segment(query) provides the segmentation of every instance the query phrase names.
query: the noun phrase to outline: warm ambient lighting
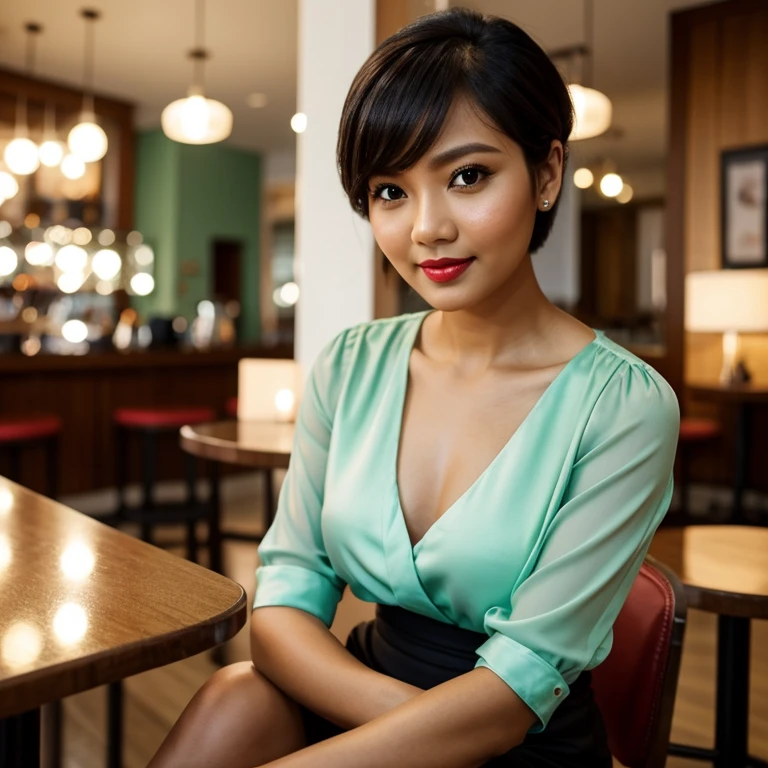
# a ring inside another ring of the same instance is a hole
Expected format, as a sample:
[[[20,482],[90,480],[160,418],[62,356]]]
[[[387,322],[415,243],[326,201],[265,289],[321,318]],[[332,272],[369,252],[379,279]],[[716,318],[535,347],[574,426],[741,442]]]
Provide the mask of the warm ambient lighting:
[[[60,165],[63,159],[65,150],[64,146],[61,142],[53,140],[45,140],[40,146],[38,151],[40,163],[47,167],[56,167]]]
[[[72,181],[84,177],[86,169],[83,159],[74,154],[69,154],[61,161],[61,170],[64,176]]]
[[[274,421],[289,422],[295,419],[303,382],[299,365],[292,360],[252,359],[242,358],[238,364],[238,419],[248,421]]]
[[[84,580],[92,573],[95,563],[95,556],[92,549],[82,542],[76,541],[70,544],[65,548],[60,557],[60,563],[61,569],[66,577],[73,581],[79,582]]]
[[[18,256],[14,250],[7,246],[2,246],[0,249],[0,277],[8,276],[14,273],[18,265]]]
[[[3,516],[11,510],[14,504],[14,498],[12,493],[7,488],[0,488],[0,516]]]
[[[17,180],[11,174],[6,171],[0,171],[0,197],[6,200],[15,197],[19,190],[19,186]]]
[[[621,192],[615,197],[618,203],[625,204],[631,201],[633,197],[634,193],[633,188],[629,185],[625,183],[623,186]]]
[[[78,124],[72,128],[68,136],[68,146],[73,155],[80,158],[84,162],[94,162],[103,158],[106,154],[108,147],[108,140],[105,132],[95,121],[95,116],[91,113],[83,113]]]
[[[99,278],[103,280],[111,280],[117,276],[121,269],[122,263],[119,255],[116,251],[109,249],[101,249],[93,256],[92,263],[92,269]]]
[[[295,114],[291,119],[290,123],[292,130],[296,133],[302,133],[306,130],[308,121],[306,114],[300,112]]]
[[[603,176],[600,183],[600,189],[603,195],[610,198],[614,198],[620,194],[624,185],[621,177],[615,173],[608,173]]]
[[[208,144],[222,141],[230,135],[233,122],[232,112],[228,107],[220,102],[205,97],[198,91],[191,89],[188,97],[174,101],[162,111],[161,122],[164,133],[171,139],[182,143],[193,144]]]
[[[54,255],[53,250],[49,244],[40,242],[33,241],[28,243],[25,249],[25,257],[27,262],[33,266],[44,266],[52,264],[54,259]]]
[[[132,290],[136,295],[143,296],[149,295],[154,289],[155,283],[153,277],[146,273],[138,273],[130,280],[130,286]]]
[[[581,189],[588,189],[594,182],[594,174],[587,168],[582,167],[576,170],[573,177],[575,186]]]
[[[575,118],[574,127],[569,139],[575,141],[596,137],[603,133],[610,127],[612,116],[612,104],[606,95],[599,91],[576,84],[568,85],[574,107]]]
[[[87,632],[88,624],[87,616],[83,608],[79,605],[75,603],[67,603],[60,608],[55,615],[53,623],[53,629],[57,638],[62,644],[67,645],[76,643],[82,639]]]
[[[79,246],[73,245],[66,245],[57,252],[55,259],[55,263],[58,268],[64,272],[80,272],[84,270],[88,261],[88,256],[86,251]]]
[[[1,655],[3,660],[8,667],[15,669],[24,667],[34,662],[39,656],[42,650],[42,639],[40,631],[32,625],[24,622],[16,622],[9,627],[2,639]]]
[[[18,175],[28,175],[36,171],[40,163],[37,145],[31,139],[24,137],[17,137],[8,144],[5,149],[4,156],[5,162],[11,172]]]
[[[685,327],[687,331],[707,333],[723,333],[723,365],[720,376],[721,383],[727,385],[742,381],[738,368],[738,333],[768,333],[768,269],[740,269],[693,272],[686,275],[685,292]]]
[[[80,320],[73,319],[65,322],[62,327],[61,330],[62,337],[67,341],[74,344],[78,344],[86,340],[88,333],[88,329],[85,323]]]

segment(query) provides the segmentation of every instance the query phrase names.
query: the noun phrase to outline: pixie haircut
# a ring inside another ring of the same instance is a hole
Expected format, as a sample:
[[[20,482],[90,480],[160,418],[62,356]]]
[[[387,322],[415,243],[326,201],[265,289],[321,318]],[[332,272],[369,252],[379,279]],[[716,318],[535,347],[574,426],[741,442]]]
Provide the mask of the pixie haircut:
[[[534,194],[536,173],[549,157],[552,140],[559,140],[567,150],[567,141],[573,126],[573,106],[560,73],[542,49],[522,29],[510,21],[460,8],[423,16],[384,41],[367,60],[354,79],[343,108],[337,144],[337,162],[342,185],[355,211],[368,218],[368,183],[372,175],[395,173],[409,169],[435,144],[452,103],[458,97],[466,97],[489,123],[522,147]],[[558,203],[546,211],[537,211],[529,249],[532,254],[543,245],[552,227]]]

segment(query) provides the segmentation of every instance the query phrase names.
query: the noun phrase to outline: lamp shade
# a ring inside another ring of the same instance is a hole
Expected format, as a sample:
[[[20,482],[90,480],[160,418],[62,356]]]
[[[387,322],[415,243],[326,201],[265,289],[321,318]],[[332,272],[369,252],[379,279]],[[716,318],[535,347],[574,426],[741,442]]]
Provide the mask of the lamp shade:
[[[231,133],[233,121],[232,112],[227,106],[215,100],[206,98],[200,93],[192,91],[187,98],[177,100],[166,106],[161,115],[161,122],[164,133],[171,139],[179,142],[191,144],[207,144],[219,142],[227,138]]]
[[[610,126],[612,118],[612,103],[606,95],[599,91],[576,84],[572,84],[568,86],[574,108],[575,118],[573,130],[569,138],[572,141],[595,137],[605,132]]]
[[[685,296],[685,326],[688,331],[725,333],[729,331],[763,333],[768,332],[768,270],[756,269],[740,269],[693,272],[686,275]]]
[[[268,359],[240,359],[238,366],[238,419],[246,421],[294,421],[298,408],[303,383],[298,363],[292,360]]]

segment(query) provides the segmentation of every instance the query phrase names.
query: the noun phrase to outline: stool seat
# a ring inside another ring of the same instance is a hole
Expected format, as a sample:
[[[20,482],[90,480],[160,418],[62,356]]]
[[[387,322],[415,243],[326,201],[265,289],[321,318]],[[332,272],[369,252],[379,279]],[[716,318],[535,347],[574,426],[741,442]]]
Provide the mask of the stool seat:
[[[710,419],[682,418],[680,424],[679,440],[683,442],[694,442],[708,440],[717,437],[721,434],[721,428],[718,422]]]
[[[55,416],[47,415],[21,417],[23,416],[0,417],[0,443],[6,444],[41,439],[58,435],[62,427],[61,419]]]
[[[125,408],[117,408],[114,413],[114,421],[118,424],[125,427],[146,428],[180,427],[189,424],[193,424],[215,420],[215,413],[213,409],[205,407],[173,408]]]
[[[227,399],[225,405],[225,410],[228,416],[233,417],[237,417],[238,405],[238,398],[235,396]]]

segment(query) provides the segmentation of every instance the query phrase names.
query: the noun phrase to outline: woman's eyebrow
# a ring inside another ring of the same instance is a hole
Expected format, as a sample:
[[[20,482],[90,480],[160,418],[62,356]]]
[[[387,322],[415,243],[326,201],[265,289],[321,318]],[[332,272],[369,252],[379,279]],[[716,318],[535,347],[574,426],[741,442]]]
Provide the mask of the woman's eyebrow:
[[[502,151],[495,147],[476,142],[457,146],[444,151],[436,155],[429,160],[427,165],[430,170],[435,170],[454,162],[468,154],[483,152],[488,153],[499,153]]]

